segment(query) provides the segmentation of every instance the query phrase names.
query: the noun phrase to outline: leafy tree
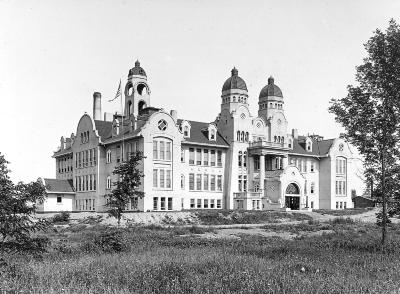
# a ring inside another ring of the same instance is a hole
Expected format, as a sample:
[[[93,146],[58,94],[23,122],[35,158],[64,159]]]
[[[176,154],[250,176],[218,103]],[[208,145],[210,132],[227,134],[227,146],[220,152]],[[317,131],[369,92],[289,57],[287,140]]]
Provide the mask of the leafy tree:
[[[356,146],[364,158],[365,175],[368,180],[375,184],[374,195],[382,205],[382,210],[377,214],[378,224],[382,226],[382,247],[386,242],[386,234],[389,217],[399,212],[400,187],[399,174],[400,169],[399,164],[400,160],[399,147],[399,133],[400,119],[399,115],[400,101],[400,27],[393,19],[389,22],[389,26],[385,32],[378,29],[364,46],[367,52],[367,57],[363,59],[363,64],[356,68],[356,79],[358,86],[348,85],[348,95],[344,98],[331,100],[329,111],[336,115],[336,119],[346,130],[346,136],[352,144]]]
[[[141,151],[136,151],[138,152],[131,153],[128,160],[116,166],[113,172],[114,175],[118,175],[118,181],[113,183],[115,187],[110,194],[104,195],[107,199],[106,207],[108,208],[107,212],[118,220],[118,225],[119,227],[122,215],[130,201],[135,205],[137,205],[137,198],[144,198],[144,192],[138,190],[141,184],[141,180],[143,176],[143,173],[138,167],[141,163],[144,157]]]
[[[47,228],[48,223],[44,220],[40,220],[36,219],[32,216],[35,212],[37,203],[43,201],[46,196],[45,188],[40,181],[25,184],[21,182],[15,185],[9,178],[9,171],[7,167],[8,163],[3,156],[0,152],[0,254],[9,253],[14,253],[27,252],[36,255],[44,252],[49,240],[44,237],[34,237],[33,233]]]

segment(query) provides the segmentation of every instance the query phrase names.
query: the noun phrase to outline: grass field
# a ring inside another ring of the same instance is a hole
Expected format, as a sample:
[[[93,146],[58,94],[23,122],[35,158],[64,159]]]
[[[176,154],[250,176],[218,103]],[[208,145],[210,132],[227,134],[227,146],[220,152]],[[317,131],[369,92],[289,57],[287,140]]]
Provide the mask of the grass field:
[[[375,225],[359,223],[345,218],[325,223],[306,221],[295,226],[286,225],[276,226],[272,223],[264,227],[265,230],[314,231],[329,228],[333,233],[309,237],[304,236],[289,240],[241,234],[239,239],[204,238],[202,233],[212,234],[214,230],[194,226],[169,228],[159,226],[135,227],[120,229],[110,228],[94,223],[78,224],[65,228],[53,229],[46,234],[52,238],[52,244],[47,254],[40,260],[19,256],[12,257],[0,266],[0,288],[3,292],[20,293],[287,293],[400,293],[400,226],[394,225],[389,229],[390,240],[386,253],[381,253],[379,243],[380,231]]]

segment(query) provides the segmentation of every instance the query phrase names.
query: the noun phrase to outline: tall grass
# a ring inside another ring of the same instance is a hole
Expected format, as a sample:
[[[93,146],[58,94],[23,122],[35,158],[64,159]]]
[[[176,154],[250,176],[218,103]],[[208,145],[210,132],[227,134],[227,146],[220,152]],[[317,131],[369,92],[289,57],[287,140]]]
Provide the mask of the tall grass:
[[[396,293],[400,286],[400,229],[394,225],[391,229],[389,250],[385,253],[380,252],[379,241],[379,230],[372,226],[365,227],[361,234],[358,229],[359,224],[331,224],[336,233],[308,238],[303,238],[292,241],[254,236],[244,236],[239,240],[207,240],[196,235],[182,236],[176,234],[173,229],[157,228],[135,228],[123,229],[119,231],[128,247],[126,251],[115,253],[100,251],[86,252],[82,245],[109,230],[101,226],[73,233],[66,231],[60,232],[72,249],[68,252],[62,252],[53,247],[43,260],[27,260],[15,257],[9,265],[1,267],[0,289],[5,292],[62,293]]]

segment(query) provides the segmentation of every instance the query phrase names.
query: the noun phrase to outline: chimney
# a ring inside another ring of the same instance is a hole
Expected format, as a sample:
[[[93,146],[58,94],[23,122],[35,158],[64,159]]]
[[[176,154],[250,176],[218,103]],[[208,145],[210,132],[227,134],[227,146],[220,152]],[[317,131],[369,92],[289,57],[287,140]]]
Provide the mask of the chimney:
[[[94,92],[93,97],[93,119],[96,120],[101,120],[101,93],[97,92]]]
[[[294,139],[298,139],[298,130],[296,129],[292,129],[292,135]]]
[[[176,110],[172,110],[171,109],[170,114],[175,121],[176,123],[177,119],[177,111]]]

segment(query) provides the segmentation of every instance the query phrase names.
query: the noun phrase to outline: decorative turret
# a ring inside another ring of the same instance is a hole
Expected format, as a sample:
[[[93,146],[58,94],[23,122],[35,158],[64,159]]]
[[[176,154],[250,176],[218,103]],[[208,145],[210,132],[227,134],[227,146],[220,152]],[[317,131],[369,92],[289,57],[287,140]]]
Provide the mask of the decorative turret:
[[[283,106],[284,102],[282,92],[280,88],[274,83],[274,79],[271,75],[268,79],[268,83],[261,91],[259,95],[259,108],[258,115],[263,117],[267,119],[273,116],[277,112],[283,113]]]
[[[238,70],[234,67],[231,71],[231,77],[228,78],[223,85],[221,99],[222,97],[221,110],[227,109],[231,112],[237,109],[241,105],[248,105],[248,94],[247,87],[245,82],[238,74]]]
[[[129,70],[128,76],[128,80],[125,87],[125,109],[124,114],[126,118],[130,118],[133,114],[136,118],[144,108],[150,106],[150,89],[147,82],[147,76],[145,70],[140,66],[140,62],[137,60],[134,67]]]

